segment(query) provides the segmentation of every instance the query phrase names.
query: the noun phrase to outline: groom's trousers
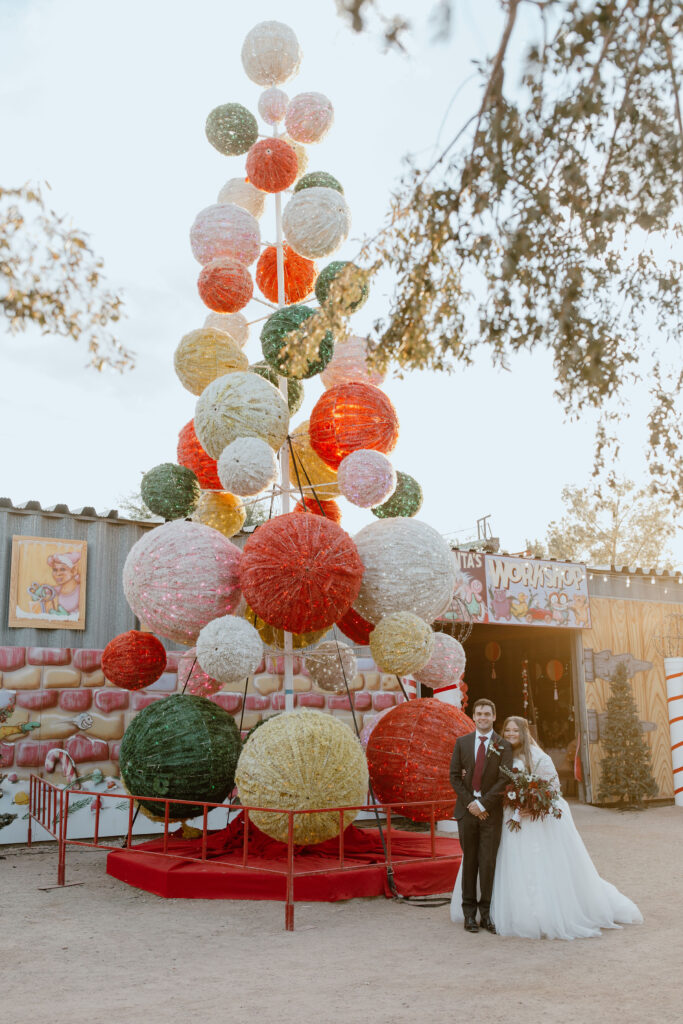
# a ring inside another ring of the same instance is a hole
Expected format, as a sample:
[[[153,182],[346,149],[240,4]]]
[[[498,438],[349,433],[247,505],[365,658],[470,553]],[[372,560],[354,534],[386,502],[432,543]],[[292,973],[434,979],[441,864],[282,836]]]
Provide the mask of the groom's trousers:
[[[476,917],[477,906],[482,917],[489,916],[496,859],[502,828],[502,814],[489,815],[484,821],[467,812],[458,820],[459,838],[463,853],[462,868],[462,908],[464,917]],[[479,879],[480,895],[477,899],[477,879]]]

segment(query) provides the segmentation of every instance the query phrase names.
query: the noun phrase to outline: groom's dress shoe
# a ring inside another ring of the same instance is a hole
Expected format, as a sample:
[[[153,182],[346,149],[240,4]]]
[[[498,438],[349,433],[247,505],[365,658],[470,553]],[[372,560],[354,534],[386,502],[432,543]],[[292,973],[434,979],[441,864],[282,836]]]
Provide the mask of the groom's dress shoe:
[[[480,921],[480,926],[484,929],[493,934],[497,934],[496,933],[495,925],[489,916],[485,917],[482,917]]]
[[[466,916],[464,922],[464,928],[469,932],[475,933],[479,931],[479,927],[474,916]]]

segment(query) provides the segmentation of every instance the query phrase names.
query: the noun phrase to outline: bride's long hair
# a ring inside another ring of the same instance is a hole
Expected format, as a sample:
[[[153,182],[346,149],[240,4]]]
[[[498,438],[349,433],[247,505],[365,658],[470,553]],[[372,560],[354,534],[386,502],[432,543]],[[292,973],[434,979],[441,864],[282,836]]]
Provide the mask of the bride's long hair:
[[[531,734],[528,721],[524,718],[519,716],[510,716],[505,719],[501,732],[503,737],[508,723],[514,723],[518,728],[521,740],[521,751],[517,752],[517,756],[521,756],[524,761],[525,765],[527,771],[531,771],[533,763],[532,748],[540,749],[538,745]]]

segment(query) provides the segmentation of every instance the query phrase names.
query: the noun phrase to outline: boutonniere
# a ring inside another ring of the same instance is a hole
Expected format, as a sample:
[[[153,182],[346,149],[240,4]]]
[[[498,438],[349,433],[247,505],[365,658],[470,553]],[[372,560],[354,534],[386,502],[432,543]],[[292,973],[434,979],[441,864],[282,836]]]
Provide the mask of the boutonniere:
[[[493,740],[489,743],[488,752],[489,755],[494,754],[499,757],[502,756],[503,748],[499,740]]]

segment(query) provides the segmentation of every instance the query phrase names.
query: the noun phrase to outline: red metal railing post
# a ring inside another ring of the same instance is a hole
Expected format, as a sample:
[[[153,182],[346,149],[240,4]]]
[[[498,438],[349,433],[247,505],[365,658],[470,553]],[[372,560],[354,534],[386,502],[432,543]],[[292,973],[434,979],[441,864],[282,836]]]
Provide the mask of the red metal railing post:
[[[293,863],[294,857],[293,846],[294,844],[293,813],[290,809],[288,812],[288,840],[287,863],[287,886],[285,916],[285,927],[287,931],[294,931],[294,908],[293,885]]]
[[[30,785],[29,792],[29,809],[27,833],[27,846],[31,848],[32,842],[32,815],[34,812],[35,788],[35,776],[32,774],[29,781]]]
[[[436,856],[435,831],[435,811],[433,803],[431,807],[430,817],[431,829],[430,827],[431,845],[431,854],[433,860]]]
[[[95,799],[95,820],[94,837],[93,842],[96,847],[99,841],[99,831],[100,809],[101,796],[98,794]]]
[[[132,844],[132,836],[133,814],[133,809],[134,805],[133,798],[129,796],[129,804],[128,825],[126,845],[129,849]]]
[[[245,867],[247,863],[248,855],[249,820],[249,810],[246,808],[243,812],[244,817],[243,820],[243,851],[242,866]]]
[[[391,867],[391,807],[387,805],[386,816],[387,814],[386,829],[386,837],[387,859],[387,864]]]
[[[339,861],[340,867],[343,867],[344,861],[344,813],[342,809],[339,813],[340,820],[339,825]]]
[[[207,851],[207,831],[208,809],[208,805],[204,804],[203,821],[202,842],[201,855],[201,859],[205,862]]]
[[[165,805],[164,822],[163,847],[163,853],[166,854],[168,849],[168,844],[169,812],[169,805],[167,801]]]
[[[59,816],[59,838],[58,842],[59,846],[58,875],[58,885],[62,886],[65,885],[65,868],[66,846],[66,823],[68,816],[69,790],[60,790],[60,796],[59,805],[60,809]]]

